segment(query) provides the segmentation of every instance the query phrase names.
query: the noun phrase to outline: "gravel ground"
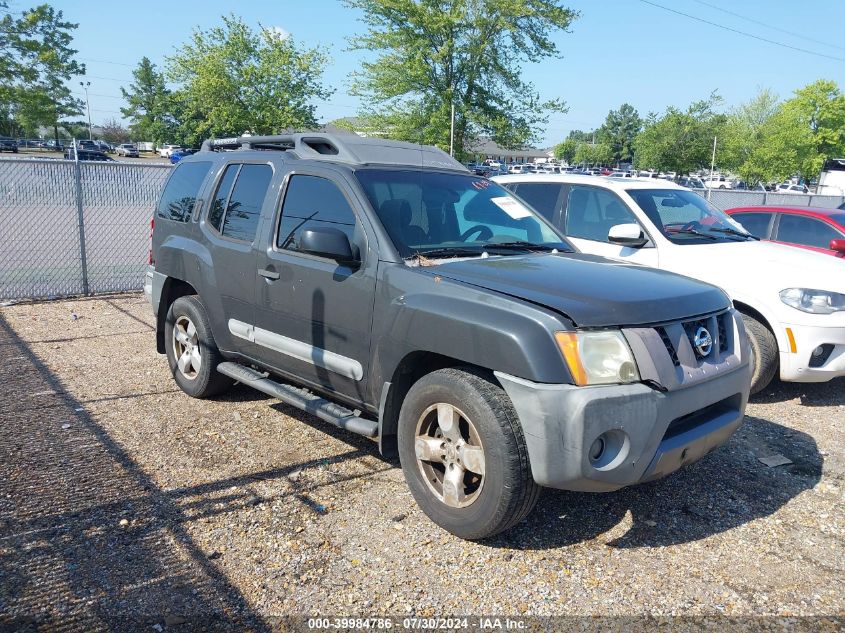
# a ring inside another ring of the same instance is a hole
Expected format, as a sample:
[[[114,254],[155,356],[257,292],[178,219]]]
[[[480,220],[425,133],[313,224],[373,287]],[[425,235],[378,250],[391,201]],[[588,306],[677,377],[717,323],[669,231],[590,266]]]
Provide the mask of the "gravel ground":
[[[545,490],[536,511],[515,530],[484,543],[463,542],[436,527],[416,508],[397,463],[381,459],[374,442],[339,430],[242,386],[214,401],[196,401],[177,391],[164,358],[155,352],[152,315],[140,295],[16,305],[0,309],[0,621],[32,617],[50,630],[115,629],[121,620],[161,628],[224,623],[235,629],[263,629],[282,615],[450,615],[461,614],[655,616],[843,616],[845,612],[845,450],[845,380],[822,385],[775,385],[749,404],[745,423],[728,445],[668,479],[609,494],[589,495]],[[769,468],[759,458],[783,455],[793,463]]]

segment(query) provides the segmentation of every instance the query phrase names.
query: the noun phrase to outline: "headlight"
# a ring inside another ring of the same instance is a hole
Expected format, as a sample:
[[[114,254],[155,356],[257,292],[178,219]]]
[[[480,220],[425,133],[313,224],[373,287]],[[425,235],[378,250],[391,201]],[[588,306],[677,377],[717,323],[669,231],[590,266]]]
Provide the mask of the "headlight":
[[[779,294],[782,302],[794,308],[808,313],[819,314],[830,314],[839,311],[845,310],[845,294],[838,293],[820,290],[800,288],[790,288],[781,291]]]
[[[640,377],[631,349],[621,332],[617,330],[601,331],[557,332],[555,337],[576,384],[580,386],[591,385],[629,383],[639,381]]]

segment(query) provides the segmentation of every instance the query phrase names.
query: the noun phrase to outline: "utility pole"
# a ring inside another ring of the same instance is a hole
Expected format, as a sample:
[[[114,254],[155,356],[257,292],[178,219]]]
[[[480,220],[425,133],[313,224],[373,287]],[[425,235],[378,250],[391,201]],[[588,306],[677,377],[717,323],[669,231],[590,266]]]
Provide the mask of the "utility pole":
[[[454,157],[454,139],[455,117],[455,107],[453,102],[451,105],[451,113],[450,136],[450,156]]]
[[[80,86],[82,86],[85,91],[86,99],[87,113],[89,129],[89,140],[93,140],[91,120],[91,116],[90,103],[88,93],[88,88],[90,85],[90,81],[84,82],[80,81]]]
[[[718,137],[714,136],[713,148],[711,161],[710,182],[710,186],[708,186],[708,191],[707,198],[708,202],[711,198],[713,179],[713,175],[715,164],[715,158],[717,142],[717,138]]]

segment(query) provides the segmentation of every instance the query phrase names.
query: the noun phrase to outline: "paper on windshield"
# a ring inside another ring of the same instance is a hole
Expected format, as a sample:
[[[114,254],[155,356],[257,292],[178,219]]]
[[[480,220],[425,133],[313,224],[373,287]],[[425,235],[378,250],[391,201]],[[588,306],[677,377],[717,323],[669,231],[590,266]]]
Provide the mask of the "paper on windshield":
[[[513,219],[519,219],[531,216],[531,212],[526,207],[516,200],[507,196],[502,196],[489,199],[506,213]]]

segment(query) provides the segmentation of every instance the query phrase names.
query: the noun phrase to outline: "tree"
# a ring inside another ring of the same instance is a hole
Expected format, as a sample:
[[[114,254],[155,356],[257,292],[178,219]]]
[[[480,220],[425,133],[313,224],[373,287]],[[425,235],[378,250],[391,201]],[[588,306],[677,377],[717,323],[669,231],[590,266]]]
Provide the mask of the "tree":
[[[115,118],[111,118],[102,124],[102,136],[105,141],[115,144],[126,143],[130,141],[131,137],[130,133],[122,123]]]
[[[634,144],[636,165],[641,168],[651,168],[663,171],[673,171],[680,175],[705,167],[709,167],[714,136],[719,136],[726,117],[716,113],[715,108],[722,101],[714,92],[708,99],[692,103],[685,112],[670,106],[662,117],[650,117],[643,130],[636,138]]]
[[[796,91],[794,97],[785,101],[761,128],[762,141],[749,160],[749,168],[758,172],[767,180],[776,180],[795,175],[809,179],[818,176],[825,158],[842,156],[845,152],[845,98],[834,81],[820,80]]]
[[[121,87],[122,94],[128,106],[121,108],[121,114],[130,120],[131,136],[138,140],[159,143],[171,141],[176,125],[172,112],[173,105],[171,92],[167,89],[164,74],[156,70],[155,66],[147,57],[143,57],[133,72],[134,81],[130,85],[128,90]]]
[[[771,130],[770,121],[779,109],[779,99],[773,92],[762,88],[754,98],[732,110],[728,115],[718,146],[719,164],[737,173],[746,182],[753,183],[768,179],[773,167],[779,169],[780,165],[772,165],[764,167],[756,154],[764,144]]]
[[[577,145],[574,157],[574,161],[578,164],[606,165],[613,161],[613,150],[608,144],[594,144],[582,142]]]
[[[349,40],[353,49],[377,52],[375,60],[364,62],[362,71],[354,76],[353,91],[365,100],[363,117],[369,121],[368,126],[395,138],[450,147],[451,106],[455,108],[454,143],[460,157],[483,136],[506,148],[520,148],[534,141],[541,126],[548,121],[547,111],[566,111],[561,100],[542,102],[534,87],[520,78],[520,65],[527,60],[536,61],[559,54],[551,35],[558,30],[566,30],[578,14],[552,0],[344,0],[348,6],[362,11],[367,33]]]
[[[575,154],[579,144],[579,142],[574,139],[568,138],[563,141],[554,147],[554,155],[556,159],[565,161],[568,164],[572,164],[575,158]]]
[[[629,104],[625,103],[617,110],[611,110],[608,114],[604,123],[598,130],[596,136],[600,142],[609,145],[612,151],[612,157],[610,162],[632,162],[634,141],[637,135],[642,130],[643,123],[636,109]]]
[[[73,38],[71,33],[79,25],[64,21],[63,14],[45,3],[32,9],[21,12],[19,17],[7,11],[0,21],[0,132],[11,135],[43,125],[53,125],[56,130],[61,118],[82,113],[82,102],[71,94],[67,84],[71,77],[85,74],[85,66],[74,59],[77,51],[70,47]],[[8,2],[0,0],[0,9],[8,9]]]
[[[291,129],[305,129],[316,127],[316,102],[330,97],[334,90],[322,86],[321,77],[328,58],[322,50],[299,47],[292,37],[278,30],[262,28],[256,33],[235,15],[223,16],[223,25],[206,31],[196,30],[191,39],[167,60],[167,77],[181,86],[173,96],[182,126],[181,133],[195,143],[210,136],[237,136],[247,132],[254,134],[272,134]]]

